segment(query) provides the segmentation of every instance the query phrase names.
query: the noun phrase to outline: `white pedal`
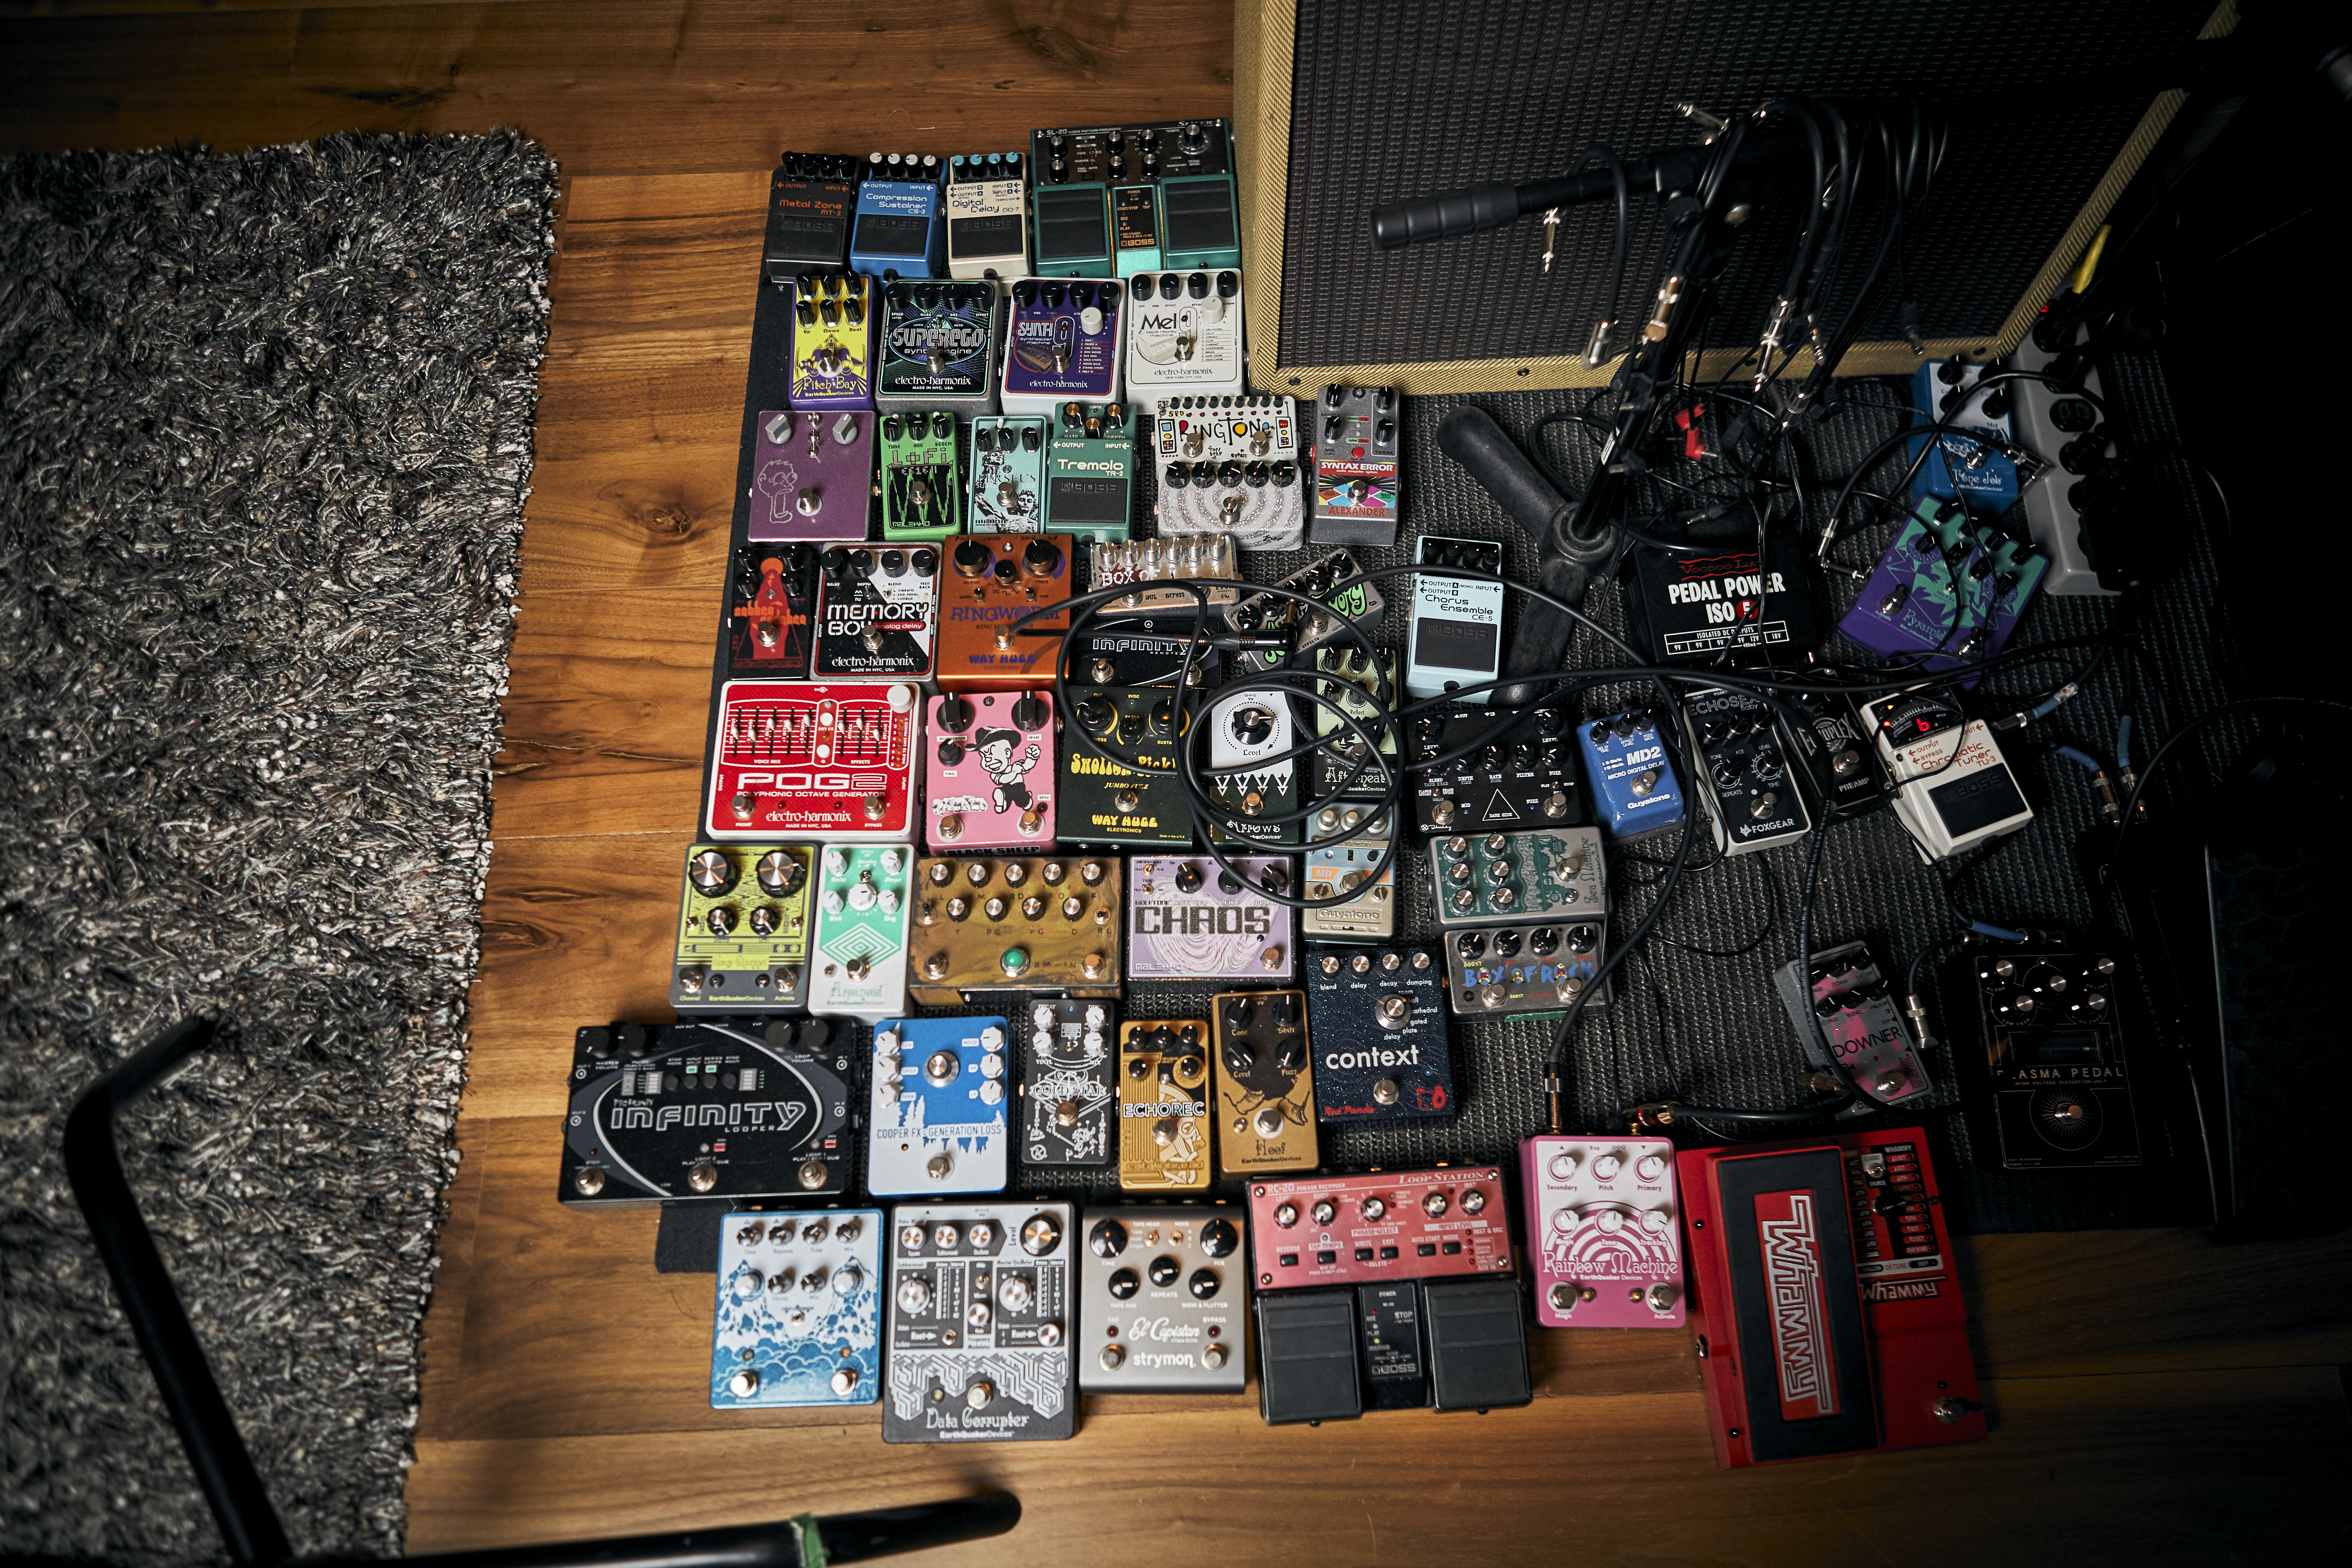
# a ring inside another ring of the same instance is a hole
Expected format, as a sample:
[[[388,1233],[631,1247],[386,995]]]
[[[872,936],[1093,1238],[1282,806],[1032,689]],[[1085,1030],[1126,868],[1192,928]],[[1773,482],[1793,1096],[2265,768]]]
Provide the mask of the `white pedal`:
[[[872,1022],[906,1012],[908,996],[908,947],[913,852],[909,845],[827,844],[819,854],[808,993],[812,1014],[853,1016]]]
[[[1141,413],[1155,414],[1166,398],[1183,395],[1240,396],[1244,383],[1242,279],[1238,269],[1204,269],[1139,273],[1127,282],[1126,381],[1128,404]]]

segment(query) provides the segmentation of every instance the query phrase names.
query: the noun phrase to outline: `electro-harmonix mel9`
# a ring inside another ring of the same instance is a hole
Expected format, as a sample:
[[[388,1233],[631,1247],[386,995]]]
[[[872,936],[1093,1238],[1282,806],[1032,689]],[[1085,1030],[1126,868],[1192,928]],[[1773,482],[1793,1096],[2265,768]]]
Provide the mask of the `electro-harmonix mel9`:
[[[900,684],[833,684],[737,680],[723,684],[719,701],[705,828],[710,838],[733,841],[774,840],[901,841],[911,836],[915,747],[919,723],[915,686]]]
[[[919,894],[913,931],[917,999],[927,1005],[952,1005],[1011,990],[1108,998],[1118,994],[1121,874],[1116,857],[1071,856],[1066,858],[929,859],[919,868]]]
[[[812,852],[806,846],[694,845],[688,853],[670,1001],[678,1011],[791,1011],[804,1006],[810,917],[809,872]]]
[[[1128,402],[1140,413],[1154,414],[1175,396],[1187,395],[1238,398],[1244,391],[1243,278],[1236,268],[1136,273],[1128,282],[1129,310],[1125,366]],[[1290,451],[1296,500],[1296,441],[1294,404]]]
[[[893,1443],[1067,1439],[1076,1426],[1076,1393],[1069,1337],[1073,1330],[1074,1211],[1067,1203],[915,1204],[899,1204],[893,1212],[883,1437]]]
[[[866,537],[872,507],[875,457],[875,416],[850,409],[815,409],[800,411],[763,411],[758,416],[751,504],[747,533],[753,543],[801,542],[862,541]]]

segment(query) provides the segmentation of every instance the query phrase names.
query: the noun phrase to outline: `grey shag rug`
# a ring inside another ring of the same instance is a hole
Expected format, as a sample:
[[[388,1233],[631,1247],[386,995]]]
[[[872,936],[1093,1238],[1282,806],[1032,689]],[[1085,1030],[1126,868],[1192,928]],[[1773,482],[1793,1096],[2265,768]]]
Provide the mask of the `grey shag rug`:
[[[0,159],[0,1550],[152,1563],[218,1561],[224,1549],[70,1195],[58,1152],[65,1111],[86,1083],[176,1018],[209,1010],[232,1025],[219,1049],[124,1119],[128,1173],[298,1551],[396,1553],[436,1231],[464,1064],[463,1001],[477,961],[489,803],[547,305],[556,171],[536,145],[504,132],[485,137],[352,136],[223,157],[194,151]]]

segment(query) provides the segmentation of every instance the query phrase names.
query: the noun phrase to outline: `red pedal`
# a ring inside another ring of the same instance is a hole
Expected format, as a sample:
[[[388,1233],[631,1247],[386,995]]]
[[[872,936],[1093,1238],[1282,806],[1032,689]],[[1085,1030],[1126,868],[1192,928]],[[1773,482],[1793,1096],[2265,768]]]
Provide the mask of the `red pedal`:
[[[704,831],[713,839],[733,841],[763,839],[881,842],[907,840],[911,837],[914,765],[919,723],[917,688],[908,684],[797,682],[735,680],[721,687]]]
[[[1512,1260],[1500,1169],[1487,1166],[1308,1177],[1250,1184],[1251,1235],[1255,1281],[1260,1289],[1451,1275],[1509,1273]]]

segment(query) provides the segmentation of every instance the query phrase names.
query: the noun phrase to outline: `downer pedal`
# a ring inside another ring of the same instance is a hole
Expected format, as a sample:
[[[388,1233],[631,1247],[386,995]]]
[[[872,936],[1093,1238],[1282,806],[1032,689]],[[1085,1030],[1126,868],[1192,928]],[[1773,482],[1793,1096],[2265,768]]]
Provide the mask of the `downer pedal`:
[[[1511,1273],[1512,1263],[1501,1170],[1489,1165],[1344,1175],[1319,1175],[1250,1184],[1249,1196],[1255,1283],[1261,1290],[1339,1283],[1354,1284],[1435,1276]]]
[[[1402,396],[1393,385],[1372,388],[1335,384],[1326,387],[1314,411],[1314,505],[1308,533],[1314,543],[1394,548],[1400,526]]]
[[[1676,1161],[1689,1241],[1689,1317],[1702,1349],[1703,1388],[1719,1467],[1726,1468],[1981,1440],[1988,1434],[1968,1339],[1966,1314],[1923,1132],[1911,1129],[1849,1133],[1820,1140],[1683,1152]]]
[[[1452,575],[1437,570],[1415,573],[1408,638],[1407,693],[1417,700],[1444,696],[1468,686],[1483,689],[1459,693],[1460,701],[1485,705],[1490,697],[1484,685],[1497,679],[1504,598],[1502,546],[1490,541],[1422,534],[1415,542],[1416,566],[1449,567],[1483,574],[1478,577]]]
[[[1262,895],[1291,893],[1291,868],[1287,858],[1234,858],[1228,871],[1205,856],[1178,858],[1137,856],[1129,860],[1128,974],[1135,980],[1247,980],[1265,984],[1288,983],[1296,972],[1291,908]]]
[[[1203,1192],[1210,1183],[1208,1023],[1200,1019],[1130,1020],[1120,1027],[1118,1061],[1119,1185],[1128,1193]]]
[[[929,859],[918,868],[921,889],[914,938],[918,950],[916,999],[927,1006],[977,1003],[1007,990],[1112,999],[1118,991],[1121,876],[1115,857],[1025,859]]]
[[[940,588],[938,551],[932,547],[902,548],[836,545],[824,552],[822,561],[813,671],[820,679],[927,681],[931,676]]]
[[[1208,710],[1210,770],[1204,781],[1222,811],[1209,817],[1207,827],[1211,842],[1293,846],[1301,840],[1297,758],[1284,756],[1297,746],[1290,697],[1280,689],[1245,689],[1213,701]]]
[[[1927,672],[1938,673],[1980,663],[2000,650],[2049,567],[2046,557],[1988,522],[1976,521],[1958,503],[1931,500],[1922,502],[1888,546],[1838,628],[1865,648]]]
[[[945,410],[968,417],[994,412],[997,403],[1000,292],[990,281],[897,282],[886,286],[875,403],[881,411]]]
[[[906,1010],[911,852],[902,845],[835,844],[824,846],[819,856],[814,932],[809,987],[811,1012],[875,1020]]]
[[[763,411],[758,416],[752,501],[746,536],[753,544],[798,542],[863,541],[867,535],[873,496],[875,417],[872,414],[855,410],[822,409],[800,412]]]
[[[1842,701],[1822,693],[1790,692],[1782,696],[1778,723],[1782,741],[1816,812],[1824,822],[1861,815],[1886,804],[1885,787],[1875,753],[1852,712]],[[1787,710],[1792,709],[1803,717],[1803,723],[1793,721]]]
[[[870,410],[874,407],[873,353],[875,294],[872,280],[864,277],[803,273],[794,280],[795,299],[790,326],[789,403],[793,410]]]
[[[1076,1402],[1068,1335],[1073,1330],[1074,1209],[1066,1203],[1006,1202],[989,1204],[900,1204],[893,1210],[888,1312],[887,1399],[883,1407],[882,1437],[890,1443],[1066,1440],[1075,1429]]]
[[[1074,728],[1124,761],[1110,761],[1087,749],[1078,735],[1066,732],[1062,752],[1060,837],[1066,844],[1124,849],[1188,849],[1192,846],[1193,819],[1182,782],[1176,777],[1177,749],[1189,731],[1190,713],[1180,694],[1168,688],[1104,688],[1087,690],[1074,702]]]
[[[860,161],[847,155],[809,154],[783,153],[772,182],[762,272],[771,284],[788,284],[802,271],[840,272],[847,267],[848,239],[858,184],[865,169]]]
[[[1114,1078],[1115,1017],[1108,1000],[1034,1000],[1029,1010],[1027,1044],[1021,1053],[1019,1091],[1023,1106],[1021,1152],[1028,1167],[1092,1168],[1110,1163],[1117,1091]]]
[[[1340,942],[1385,942],[1393,937],[1395,859],[1390,853],[1391,830],[1386,812],[1367,805],[1345,804],[1323,807],[1311,821],[1305,863],[1306,898],[1323,901],[1347,896],[1346,901],[1299,910],[1299,930],[1304,937]],[[1377,819],[1364,827],[1367,816]]]
[[[1006,1018],[984,1017],[887,1018],[878,1022],[874,1039],[866,1189],[875,1197],[1001,1192],[1009,1179],[1008,1104],[1011,1095]]]
[[[1125,361],[1128,401],[1140,413],[1153,415],[1176,395],[1240,397],[1244,389],[1242,279],[1238,269],[1139,272],[1128,280],[1129,312]],[[1293,510],[1297,510],[1295,403],[1282,398],[1290,407]]]
[[[1647,710],[1635,710],[1580,723],[1579,739],[1586,776],[1593,792],[1596,820],[1604,835],[1613,842],[1627,843],[1683,826],[1686,813],[1674,767],[1654,714]]]
[[[1433,910],[1440,925],[1447,928],[1508,921],[1566,922],[1603,921],[1607,909],[1605,868],[1598,830],[1585,827],[1555,832],[1464,835],[1432,839],[1429,846]]]
[[[1213,1065],[1217,1126],[1217,1171],[1220,1177],[1244,1177],[1269,1173],[1313,1169],[1319,1162],[1316,1128],[1313,1078],[1303,994],[1296,991],[1221,993],[1211,1002],[1215,1032]]]
[[[688,849],[670,994],[671,1006],[682,1012],[714,1011],[742,1012],[798,1011],[805,1003],[810,914],[809,873],[813,852],[805,846],[755,846],[701,844]]]
[[[1071,593],[1074,545],[1070,537],[1035,533],[966,536],[947,548],[948,574],[941,580],[941,625],[936,681],[949,690],[1031,689],[1043,692],[1053,686],[1066,615],[1043,614],[1014,630],[1022,617],[1067,601]]]
[[[1684,713],[1693,751],[1693,767],[1710,806],[1716,847],[1727,858],[1794,843],[1812,828],[1782,750],[1770,706],[1758,698],[1726,689],[1708,688],[1692,690],[1684,697]]]
[[[698,1197],[752,1199],[838,1195],[847,1189],[851,1118],[850,1058],[831,1045],[832,1031],[823,1020],[780,1019],[759,1029],[719,1021],[583,1027],[576,1032],[559,1198],[576,1206],[614,1207]]]
[[[1521,1144],[1520,1156],[1527,1255],[1534,1275],[1537,1321],[1549,1328],[1679,1326],[1685,1321],[1673,1143],[1664,1139],[1593,1138],[1552,1134],[1533,1136]]]
[[[1895,784],[1895,809],[1926,861],[1941,860],[2029,825],[2033,816],[1985,721],[1966,717],[1949,694],[1920,689],[1869,704],[1861,713],[1874,735],[1878,755]]]
[[[1421,714],[1412,722],[1415,826],[1421,833],[1465,833],[1579,825],[1585,821],[1585,808],[1565,743],[1569,717],[1560,707],[1549,706],[1517,711],[1453,709]]]
[[[1034,692],[952,694],[930,702],[926,768],[926,847],[934,854],[1050,846],[1055,840],[1055,741],[1051,697]]]
[[[1081,1215],[1087,1254],[1081,1258],[1078,1383],[1084,1392],[1241,1393],[1245,1384],[1246,1260],[1241,1257],[1244,1218],[1238,1210],[1181,1204],[1168,1206],[1088,1208]]]
[[[1045,526],[1059,533],[1098,541],[1125,541],[1132,530],[1133,441],[1123,405],[1114,403],[1097,407],[1076,401],[1062,405],[1046,439]]]
[[[1866,942],[1853,942],[1814,952],[1803,981],[1796,961],[1775,969],[1774,984],[1809,1062],[1835,1070],[1872,1101],[1891,1106],[1931,1094],[1933,1087]]]
[[[1117,279],[1098,278],[1024,278],[1011,284],[1011,312],[1000,391],[1003,413],[1053,416],[1067,402],[1107,405],[1121,400],[1123,293]]]
[[[1161,466],[1157,519],[1161,536],[1228,532],[1244,550],[1294,550],[1304,544],[1304,488],[1300,482],[1297,400],[1286,395],[1203,396],[1186,395],[1160,399],[1153,426],[1154,457]],[[1137,306],[1136,321],[1149,319],[1148,308]],[[1132,364],[1128,374],[1131,392],[1138,381]]]
[[[952,414],[940,411],[880,416],[881,444],[877,483],[882,504],[882,538],[887,541],[938,541],[961,531],[963,493],[956,420]]]
[[[867,176],[859,189],[848,261],[854,272],[891,279],[936,279],[944,276],[946,235],[940,179],[945,171],[938,156],[874,153],[869,156]]]
[[[1416,946],[1369,952],[1310,951],[1306,986],[1309,1027],[1316,1055],[1317,1115],[1328,1126],[1372,1126],[1451,1123],[1457,1114],[1442,968],[1429,949]]]
[[[1972,991],[1978,1003],[1978,1038],[1954,1043],[1955,1057],[1969,1090],[1970,1142],[1983,1168],[2012,1171],[2133,1167],[2143,1160],[2116,1003],[2116,961],[2102,954],[1998,949],[1965,954],[1949,973],[1948,996]]]
[[[919,723],[917,689],[913,685],[732,680],[720,686],[705,828],[709,838],[735,841],[834,839],[874,842],[908,839],[912,832],[915,752]]]
[[[986,416],[972,419],[968,519],[972,532],[1035,533],[1044,530],[1044,510],[1046,421],[1039,416]]]
[[[1458,931],[1444,937],[1450,1003],[1455,1014],[1468,1017],[1559,1013],[1594,982],[1601,963],[1605,921],[1598,919],[1498,926]],[[1585,1006],[1607,1005],[1610,996],[1604,987]]]
[[[874,1404],[880,1394],[881,1249],[887,1217],[877,1208],[806,1214],[730,1213],[721,1222],[710,1388],[711,1407],[719,1410]]]
[[[778,680],[805,680],[808,676],[814,633],[819,554],[815,545],[802,542],[786,545],[759,546],[736,549],[723,633],[727,674]]]
[[[945,193],[947,273],[957,279],[997,279],[1028,273],[1027,195],[1024,153],[955,154],[950,158]]]

